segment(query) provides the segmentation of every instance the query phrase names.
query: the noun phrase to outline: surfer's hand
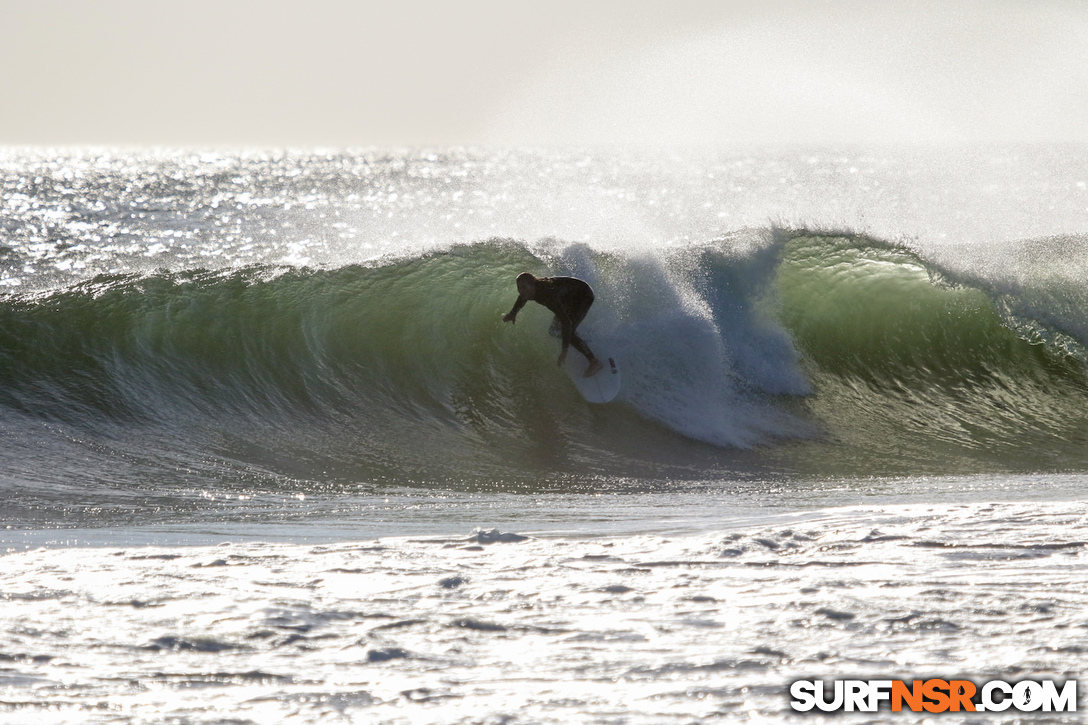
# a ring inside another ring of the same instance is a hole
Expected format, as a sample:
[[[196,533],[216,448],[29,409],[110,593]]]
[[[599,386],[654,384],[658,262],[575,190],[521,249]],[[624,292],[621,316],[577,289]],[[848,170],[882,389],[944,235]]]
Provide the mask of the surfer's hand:
[[[567,351],[565,350],[560,353],[557,361],[557,365],[561,367],[564,363],[567,356]]]
[[[516,323],[516,318],[513,313],[508,313],[502,317],[503,322],[507,322]]]

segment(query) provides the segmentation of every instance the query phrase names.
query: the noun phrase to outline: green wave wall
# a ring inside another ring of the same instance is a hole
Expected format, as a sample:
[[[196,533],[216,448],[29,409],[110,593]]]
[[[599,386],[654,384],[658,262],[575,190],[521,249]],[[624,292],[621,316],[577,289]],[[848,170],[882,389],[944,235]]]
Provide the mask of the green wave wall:
[[[900,245],[856,235],[779,229],[657,254],[604,253],[579,244],[539,248],[501,239],[363,266],[320,269],[256,266],[226,271],[103,276],[61,290],[0,298],[0,405],[7,442],[0,452],[9,465],[37,455],[36,476],[49,477],[50,440],[64,440],[56,455],[70,462],[74,445],[100,478],[118,461],[140,461],[140,471],[241,465],[318,481],[491,482],[592,481],[596,475],[707,478],[788,474],[826,476],[1088,469],[1088,385],[1073,305],[1062,306],[1062,329],[1033,300],[1051,300],[1063,290],[1012,289],[958,276]],[[500,321],[516,297],[513,277],[526,270],[542,274],[573,274],[591,280],[598,299],[583,328],[592,345],[604,346],[621,361],[625,385],[616,403],[597,407],[584,402],[555,365],[558,342],[548,335],[549,312],[529,304],[513,326]]]

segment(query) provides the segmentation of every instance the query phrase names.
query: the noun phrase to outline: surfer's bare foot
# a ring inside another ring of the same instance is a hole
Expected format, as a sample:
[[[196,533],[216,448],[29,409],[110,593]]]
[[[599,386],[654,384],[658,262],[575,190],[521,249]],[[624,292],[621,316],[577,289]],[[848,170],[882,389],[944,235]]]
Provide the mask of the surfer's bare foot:
[[[595,358],[590,361],[589,365],[583,375],[585,378],[591,377],[601,370],[603,366],[601,362]]]

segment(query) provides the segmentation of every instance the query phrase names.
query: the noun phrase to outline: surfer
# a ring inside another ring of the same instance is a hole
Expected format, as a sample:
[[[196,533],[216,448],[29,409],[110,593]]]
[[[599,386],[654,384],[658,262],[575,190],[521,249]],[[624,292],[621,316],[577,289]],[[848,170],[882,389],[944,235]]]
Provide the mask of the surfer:
[[[527,272],[519,275],[516,280],[519,295],[511,311],[502,318],[504,322],[516,323],[516,315],[529,300],[534,301],[544,306],[556,316],[552,326],[558,324],[561,331],[562,346],[557,363],[560,367],[564,364],[570,345],[590,361],[583,377],[591,377],[602,368],[602,364],[576,332],[577,327],[585,317],[594,300],[593,290],[585,281],[570,277],[537,277]]]

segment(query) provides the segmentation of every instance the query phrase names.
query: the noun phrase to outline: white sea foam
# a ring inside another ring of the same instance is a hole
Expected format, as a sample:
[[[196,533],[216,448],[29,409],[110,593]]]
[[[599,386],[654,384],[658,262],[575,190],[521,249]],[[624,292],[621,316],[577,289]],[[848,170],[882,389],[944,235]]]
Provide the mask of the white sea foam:
[[[796,679],[823,676],[909,678],[919,674],[1014,680],[1026,673],[1079,677],[1084,645],[1077,636],[1084,609],[1086,510],[1080,502],[875,505],[784,512],[698,534],[605,536],[514,535],[510,530],[309,545],[235,542],[216,546],[49,548],[10,553],[3,557],[0,658],[0,719],[9,722],[152,723],[175,719],[208,723],[229,716],[250,721],[437,723],[489,721],[563,723],[620,719],[629,724],[790,718],[788,684]],[[923,722],[928,714],[897,713],[897,722]]]

